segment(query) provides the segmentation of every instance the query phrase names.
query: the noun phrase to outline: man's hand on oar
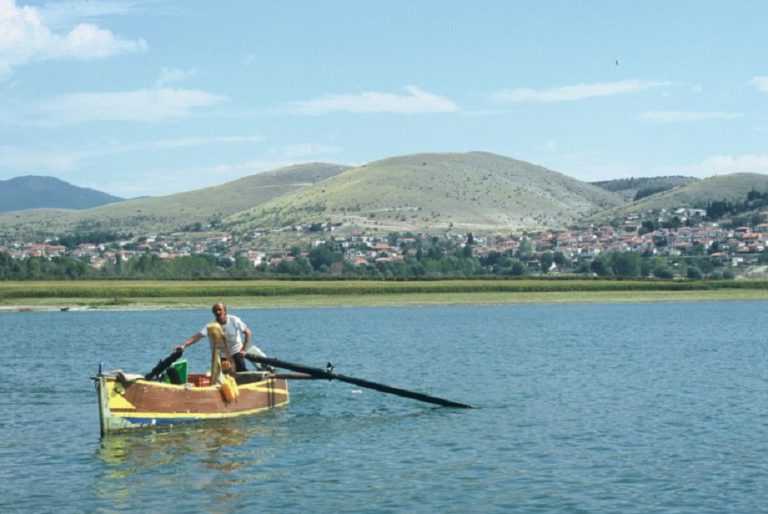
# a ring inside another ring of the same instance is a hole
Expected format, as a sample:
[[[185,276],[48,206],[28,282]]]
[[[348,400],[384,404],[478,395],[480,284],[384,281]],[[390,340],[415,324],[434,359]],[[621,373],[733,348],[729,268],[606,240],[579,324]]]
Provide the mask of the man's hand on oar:
[[[158,362],[158,363],[144,378],[147,380],[152,380],[157,377],[158,377],[172,364],[179,358],[180,358],[183,352],[182,348],[176,348],[173,353],[164,359]]]

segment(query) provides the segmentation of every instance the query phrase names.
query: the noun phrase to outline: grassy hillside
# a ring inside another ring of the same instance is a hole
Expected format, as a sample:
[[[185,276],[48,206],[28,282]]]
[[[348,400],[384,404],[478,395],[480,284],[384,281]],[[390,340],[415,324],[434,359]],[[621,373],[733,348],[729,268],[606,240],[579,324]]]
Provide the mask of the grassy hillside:
[[[641,214],[651,210],[665,209],[669,210],[682,207],[697,208],[705,208],[708,202],[726,200],[730,202],[744,201],[748,193],[753,189],[762,192],[768,192],[768,175],[749,173],[736,173],[725,175],[717,176],[690,183],[674,189],[653,195],[594,216],[595,219],[607,219],[621,216],[631,213]]]
[[[112,231],[120,233],[145,233],[177,231],[198,224],[207,225],[233,213],[241,211],[331,177],[345,170],[344,166],[322,163],[314,163],[289,167],[250,176],[218,186],[160,197],[141,198],[82,211],[39,209],[0,214],[0,225],[2,232],[12,237],[19,234],[38,234],[42,236],[53,236],[65,233],[103,231]]]
[[[674,176],[662,176],[660,177],[643,177],[592,182],[592,184],[620,195],[628,201],[633,201],[638,193],[645,197],[688,184],[700,180],[694,177]]]
[[[713,201],[741,202],[752,189],[768,193],[768,175],[740,173],[698,180],[682,177],[661,177],[654,179],[630,179],[593,185],[536,165],[488,153],[419,154],[389,158],[354,168],[331,164],[318,163],[295,166],[255,175],[214,187],[155,198],[139,198],[82,211],[38,209],[0,213],[0,234],[7,240],[19,239],[33,240],[73,233],[105,232],[148,234],[203,229],[209,226],[241,233],[326,222],[337,224],[342,232],[445,231],[503,234],[541,228],[560,227],[585,221],[602,221],[655,209],[704,206]],[[689,183],[628,203],[620,193],[626,194],[627,189],[669,186],[682,181]],[[284,247],[296,233],[286,232],[268,234]]]
[[[567,225],[597,211],[619,205],[623,202],[618,195],[539,166],[488,153],[473,152],[460,154],[421,154],[390,158],[352,169],[313,186],[270,201],[249,210],[230,216],[223,221],[228,228],[241,231],[327,221],[340,224],[348,230],[366,230],[393,231],[446,229],[484,231],[502,231]]]

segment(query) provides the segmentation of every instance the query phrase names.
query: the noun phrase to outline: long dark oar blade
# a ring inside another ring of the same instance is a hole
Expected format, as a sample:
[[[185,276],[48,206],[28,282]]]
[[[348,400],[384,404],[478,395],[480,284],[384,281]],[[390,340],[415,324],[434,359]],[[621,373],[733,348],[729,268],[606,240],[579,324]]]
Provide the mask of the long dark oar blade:
[[[393,387],[386,385],[344,375],[334,373],[330,371],[266,357],[259,357],[251,355],[245,356],[253,362],[257,362],[280,368],[307,374],[313,377],[331,380],[337,380],[353,384],[358,386],[375,390],[382,392],[409,398],[420,401],[448,407],[467,408],[475,408],[472,405],[461,403],[424,394]]]
[[[160,376],[163,372],[181,356],[183,352],[182,350],[177,350],[164,359],[158,362],[158,363],[144,378],[147,380],[151,380],[155,378]]]

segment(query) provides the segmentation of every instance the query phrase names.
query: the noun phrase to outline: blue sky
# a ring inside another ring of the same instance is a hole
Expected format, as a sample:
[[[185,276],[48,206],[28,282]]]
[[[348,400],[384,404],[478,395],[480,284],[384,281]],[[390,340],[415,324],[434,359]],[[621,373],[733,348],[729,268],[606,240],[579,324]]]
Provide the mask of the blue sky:
[[[667,0],[663,1],[429,0],[51,1],[0,0],[0,180],[28,174],[47,175],[123,197],[169,194],[224,183],[240,177],[296,163],[318,161],[357,165],[397,155],[425,152],[487,151],[538,164],[584,181],[676,174],[702,177],[735,172],[768,173],[768,1]]]

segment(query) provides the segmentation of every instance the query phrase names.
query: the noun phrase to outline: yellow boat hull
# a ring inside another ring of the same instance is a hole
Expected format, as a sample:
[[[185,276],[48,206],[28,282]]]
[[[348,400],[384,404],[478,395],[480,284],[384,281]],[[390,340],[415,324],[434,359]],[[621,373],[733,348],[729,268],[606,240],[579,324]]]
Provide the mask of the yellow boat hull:
[[[253,372],[238,374],[237,397],[223,394],[220,386],[198,386],[191,383],[177,385],[140,379],[128,380],[119,374],[113,373],[100,374],[95,380],[98,394],[101,431],[102,436],[110,433],[139,428],[254,415],[289,403],[288,383],[285,379],[270,377],[267,373]]]

